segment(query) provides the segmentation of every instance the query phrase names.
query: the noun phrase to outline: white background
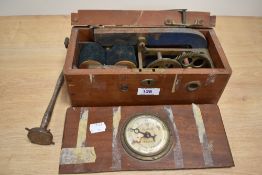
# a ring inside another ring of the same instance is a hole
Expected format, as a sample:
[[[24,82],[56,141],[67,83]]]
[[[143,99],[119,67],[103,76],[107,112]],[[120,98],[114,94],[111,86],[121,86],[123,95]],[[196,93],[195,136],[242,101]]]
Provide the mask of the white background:
[[[23,15],[56,15],[60,14],[64,15],[68,15],[72,12],[75,12],[79,9],[142,9],[153,9],[151,10],[185,8],[190,10],[201,11],[210,11],[213,15],[236,16],[262,16],[262,0],[0,0],[0,16]]]

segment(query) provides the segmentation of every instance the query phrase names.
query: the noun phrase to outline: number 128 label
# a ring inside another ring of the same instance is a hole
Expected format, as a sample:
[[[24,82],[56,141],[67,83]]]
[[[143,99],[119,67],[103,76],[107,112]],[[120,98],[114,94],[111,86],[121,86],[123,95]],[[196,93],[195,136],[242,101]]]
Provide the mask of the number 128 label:
[[[138,88],[137,95],[159,95],[160,91],[160,88]]]

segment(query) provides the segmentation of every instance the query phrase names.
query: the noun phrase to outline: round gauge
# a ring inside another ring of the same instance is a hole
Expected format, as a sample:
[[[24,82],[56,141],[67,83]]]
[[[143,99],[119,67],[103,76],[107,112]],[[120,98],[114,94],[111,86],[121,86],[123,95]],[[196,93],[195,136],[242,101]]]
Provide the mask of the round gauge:
[[[123,145],[125,149],[130,155],[142,160],[155,160],[165,155],[169,150],[171,146],[170,136],[170,132],[165,122],[164,122],[158,117],[154,115],[148,114],[142,114],[136,116],[132,118],[125,124],[122,135],[123,136],[122,141]]]

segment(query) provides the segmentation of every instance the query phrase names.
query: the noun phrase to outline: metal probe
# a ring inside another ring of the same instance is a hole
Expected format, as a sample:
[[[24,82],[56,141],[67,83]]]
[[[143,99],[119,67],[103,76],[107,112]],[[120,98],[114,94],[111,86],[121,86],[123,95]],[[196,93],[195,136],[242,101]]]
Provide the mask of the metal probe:
[[[42,121],[40,127],[36,127],[29,129],[30,128],[25,128],[28,132],[27,136],[31,142],[32,143],[42,145],[47,145],[54,144],[53,140],[53,136],[49,129],[47,129],[48,125],[50,122],[52,114],[57,97],[61,88],[63,84],[64,80],[63,72],[61,72],[57,80],[56,84],[52,97],[46,110],[42,119]]]

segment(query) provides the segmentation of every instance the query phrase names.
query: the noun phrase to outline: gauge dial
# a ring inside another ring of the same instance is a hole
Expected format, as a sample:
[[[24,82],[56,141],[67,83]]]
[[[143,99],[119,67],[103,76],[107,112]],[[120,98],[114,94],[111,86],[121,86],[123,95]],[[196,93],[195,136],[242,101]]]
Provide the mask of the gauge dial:
[[[123,142],[125,148],[128,153],[135,157],[139,159],[146,160],[154,160],[159,158],[163,156],[169,150],[170,136],[170,132],[165,122],[164,122],[158,117],[153,115],[147,114],[142,114],[132,118],[132,119],[127,122],[124,128],[123,137],[124,137]]]

